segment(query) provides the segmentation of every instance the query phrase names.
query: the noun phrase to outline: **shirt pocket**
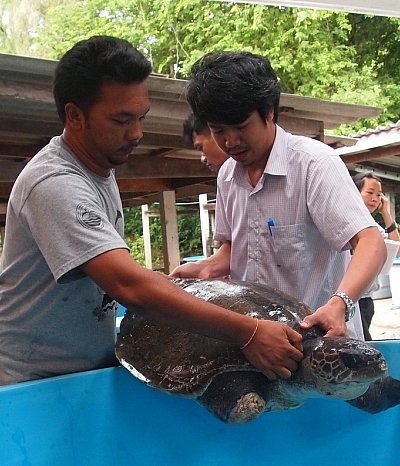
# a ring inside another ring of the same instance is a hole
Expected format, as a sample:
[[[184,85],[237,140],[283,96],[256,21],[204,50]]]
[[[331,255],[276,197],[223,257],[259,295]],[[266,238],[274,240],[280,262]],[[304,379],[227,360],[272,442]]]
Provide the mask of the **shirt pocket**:
[[[307,224],[293,224],[295,225],[277,226],[271,227],[271,233],[268,232],[269,238],[269,248],[275,269],[288,292],[294,296],[301,297],[304,293],[308,278],[311,265],[313,262],[313,252],[311,247],[316,239],[312,226]]]

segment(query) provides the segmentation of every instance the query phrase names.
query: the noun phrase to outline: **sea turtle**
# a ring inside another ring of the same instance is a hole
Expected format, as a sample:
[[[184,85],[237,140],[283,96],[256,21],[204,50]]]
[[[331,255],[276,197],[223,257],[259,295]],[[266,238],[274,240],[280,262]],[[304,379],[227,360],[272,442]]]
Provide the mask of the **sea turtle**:
[[[270,381],[247,361],[238,347],[227,342],[184,331],[147,320],[141,309],[128,309],[122,319],[116,347],[116,354],[121,364],[137,377],[152,387],[171,393],[192,397],[223,421],[230,423],[241,423],[250,421],[264,412],[284,410],[300,406],[308,398],[320,396],[349,400],[358,397],[366,392],[371,382],[384,376],[387,371],[387,365],[381,353],[371,345],[358,340],[347,338],[322,338],[323,331],[315,327],[305,331],[300,329],[299,322],[312,311],[305,305],[274,289],[265,286],[228,280],[174,279],[175,283],[199,298],[215,303],[225,308],[261,319],[279,321],[287,324],[303,335],[304,358],[289,380],[281,379]]]

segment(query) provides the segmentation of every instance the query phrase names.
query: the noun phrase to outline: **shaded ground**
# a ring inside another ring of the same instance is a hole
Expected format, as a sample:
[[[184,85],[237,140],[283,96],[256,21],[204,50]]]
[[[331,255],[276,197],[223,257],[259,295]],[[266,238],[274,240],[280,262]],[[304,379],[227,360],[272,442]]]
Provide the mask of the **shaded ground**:
[[[400,339],[400,307],[392,305],[392,299],[390,298],[384,299],[374,300],[375,312],[370,329],[371,337],[375,340]]]

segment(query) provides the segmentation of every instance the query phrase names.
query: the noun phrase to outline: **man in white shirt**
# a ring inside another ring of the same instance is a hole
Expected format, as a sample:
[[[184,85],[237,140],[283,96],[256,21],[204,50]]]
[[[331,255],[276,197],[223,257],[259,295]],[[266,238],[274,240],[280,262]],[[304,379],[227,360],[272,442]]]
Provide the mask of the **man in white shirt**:
[[[362,340],[363,336],[359,310],[354,314],[354,304],[378,273],[386,257],[385,245],[344,164],[331,148],[321,142],[287,133],[277,125],[279,107],[280,85],[268,59],[246,52],[215,52],[207,55],[194,65],[187,89],[187,98],[196,117],[208,123],[214,139],[230,158],[219,170],[216,217],[215,239],[224,243],[214,255],[201,261],[180,266],[172,272],[172,276],[208,278],[229,275],[234,279],[263,283],[277,288],[308,304],[316,312],[303,323],[304,327],[320,325],[329,337],[349,334]],[[350,248],[354,253],[350,258]],[[349,321],[347,330],[345,320]]]

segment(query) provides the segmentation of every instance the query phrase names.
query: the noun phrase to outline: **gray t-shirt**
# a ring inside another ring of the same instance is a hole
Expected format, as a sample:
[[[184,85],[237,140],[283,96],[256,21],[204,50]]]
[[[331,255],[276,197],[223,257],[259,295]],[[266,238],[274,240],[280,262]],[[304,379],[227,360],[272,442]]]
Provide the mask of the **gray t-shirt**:
[[[91,279],[84,275],[79,266],[91,259],[109,250],[127,247],[123,239],[123,211],[114,172],[107,178],[100,177],[89,171],[67,148],[60,136],[52,139],[26,166],[14,184],[8,205],[4,247],[0,269],[0,385],[68,373],[106,367],[115,364],[114,348],[115,342],[115,318],[117,303],[109,297]]]

